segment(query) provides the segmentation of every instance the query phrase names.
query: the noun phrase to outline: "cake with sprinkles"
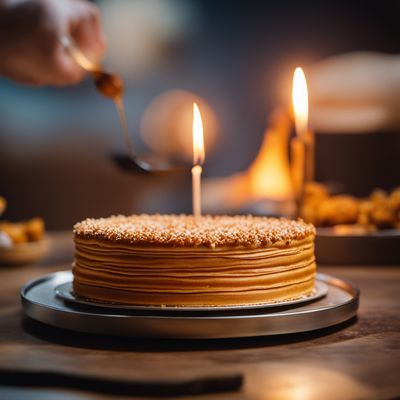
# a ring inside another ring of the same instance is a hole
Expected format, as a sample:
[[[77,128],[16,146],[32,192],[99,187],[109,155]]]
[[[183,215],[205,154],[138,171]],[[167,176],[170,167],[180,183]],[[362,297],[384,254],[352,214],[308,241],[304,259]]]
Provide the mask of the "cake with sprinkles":
[[[146,306],[175,306],[179,307],[202,306],[232,306],[258,304],[290,300],[309,295],[313,291],[316,268],[314,249],[315,230],[313,226],[300,220],[251,216],[206,216],[196,217],[189,215],[149,215],[144,214],[84,220],[74,226],[74,237],[76,253],[73,269],[73,290],[77,296],[99,302]]]

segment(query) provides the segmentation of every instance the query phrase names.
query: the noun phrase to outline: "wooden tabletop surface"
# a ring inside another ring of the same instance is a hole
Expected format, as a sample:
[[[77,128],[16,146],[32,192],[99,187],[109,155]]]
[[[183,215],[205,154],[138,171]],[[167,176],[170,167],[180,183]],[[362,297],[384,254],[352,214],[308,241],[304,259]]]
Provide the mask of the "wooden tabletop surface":
[[[54,380],[54,374],[120,382],[140,382],[146,384],[154,381],[173,384],[203,377],[237,373],[244,374],[243,389],[234,393],[207,394],[195,397],[201,399],[386,399],[400,398],[400,266],[319,267],[321,271],[350,281],[361,289],[361,301],[358,318],[340,326],[309,333],[272,337],[221,340],[183,341],[109,337],[76,333],[50,327],[24,317],[19,298],[19,289],[28,280],[54,271],[69,269],[73,255],[72,240],[69,234],[52,234],[52,251],[48,258],[38,265],[19,267],[0,266],[0,399],[89,399],[128,398],[121,394],[112,395],[105,393],[100,384],[79,387]],[[28,374],[42,372],[48,379],[32,383]],[[130,395],[129,398],[143,398]]]

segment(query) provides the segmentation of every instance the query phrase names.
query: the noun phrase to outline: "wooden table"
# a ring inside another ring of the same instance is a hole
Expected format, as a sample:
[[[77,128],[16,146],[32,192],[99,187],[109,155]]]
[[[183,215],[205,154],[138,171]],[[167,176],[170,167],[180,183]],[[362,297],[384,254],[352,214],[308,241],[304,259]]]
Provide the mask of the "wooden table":
[[[33,399],[102,399],[111,397],[96,390],[96,385],[89,390],[64,387],[51,387],[54,382],[49,376],[48,387],[23,387],[28,372],[52,372],[69,375],[143,382],[158,380],[168,383],[224,373],[239,372],[244,374],[245,382],[241,391],[233,393],[201,395],[199,399],[343,399],[358,398],[367,399],[394,398],[400,396],[400,321],[399,314],[400,266],[386,267],[320,267],[322,271],[351,281],[361,289],[361,303],[357,319],[340,326],[315,332],[277,337],[266,337],[226,340],[189,341],[153,340],[109,337],[79,334],[49,327],[24,317],[19,300],[19,288],[28,280],[50,272],[70,268],[73,250],[70,234],[52,234],[53,251],[47,259],[39,265],[22,267],[0,267],[0,376],[10,370],[25,372],[19,379],[1,379],[0,399],[26,398]],[[120,394],[111,398],[128,398]]]

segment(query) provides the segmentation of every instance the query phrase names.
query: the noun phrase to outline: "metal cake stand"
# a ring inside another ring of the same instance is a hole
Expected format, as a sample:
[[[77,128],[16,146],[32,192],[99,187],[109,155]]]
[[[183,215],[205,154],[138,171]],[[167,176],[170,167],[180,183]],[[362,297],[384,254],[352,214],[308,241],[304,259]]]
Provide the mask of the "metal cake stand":
[[[317,280],[314,289],[310,295],[300,297],[300,298],[278,302],[268,302],[260,304],[250,304],[227,306],[165,306],[167,305],[159,306],[127,305],[115,303],[110,303],[100,302],[76,296],[73,291],[72,279],[64,283],[57,286],[55,289],[56,296],[62,299],[71,305],[77,306],[81,305],[94,306],[107,309],[112,312],[113,310],[156,311],[161,311],[164,313],[167,311],[178,311],[181,313],[191,311],[199,311],[203,312],[216,311],[232,311],[249,309],[278,307],[296,305],[316,300],[325,296],[328,291],[328,287],[324,282]]]
[[[165,338],[200,339],[246,337],[295,333],[320,329],[335,325],[345,321],[356,315],[359,301],[359,291],[347,282],[325,274],[318,273],[316,289],[319,295],[296,302],[285,302],[253,307],[198,308],[194,309],[176,308],[159,308],[111,307],[106,307],[93,303],[69,301],[59,296],[59,288],[66,285],[72,281],[72,271],[61,271],[37,279],[26,284],[21,290],[22,305],[27,316],[52,326],[80,332],[123,336]]]

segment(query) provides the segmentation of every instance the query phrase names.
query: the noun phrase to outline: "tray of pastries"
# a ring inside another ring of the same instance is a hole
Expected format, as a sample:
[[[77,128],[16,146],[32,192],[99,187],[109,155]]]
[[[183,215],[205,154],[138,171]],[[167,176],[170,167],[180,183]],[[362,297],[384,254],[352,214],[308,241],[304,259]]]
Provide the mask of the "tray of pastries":
[[[359,198],[345,194],[331,195],[325,185],[314,182],[306,186],[304,192],[304,198],[300,214],[305,221],[312,223],[317,227],[316,248],[317,260],[319,264],[362,264],[367,265],[386,264],[400,264],[400,254],[398,250],[400,244],[400,187],[388,192],[381,189],[375,189],[367,198]]]

